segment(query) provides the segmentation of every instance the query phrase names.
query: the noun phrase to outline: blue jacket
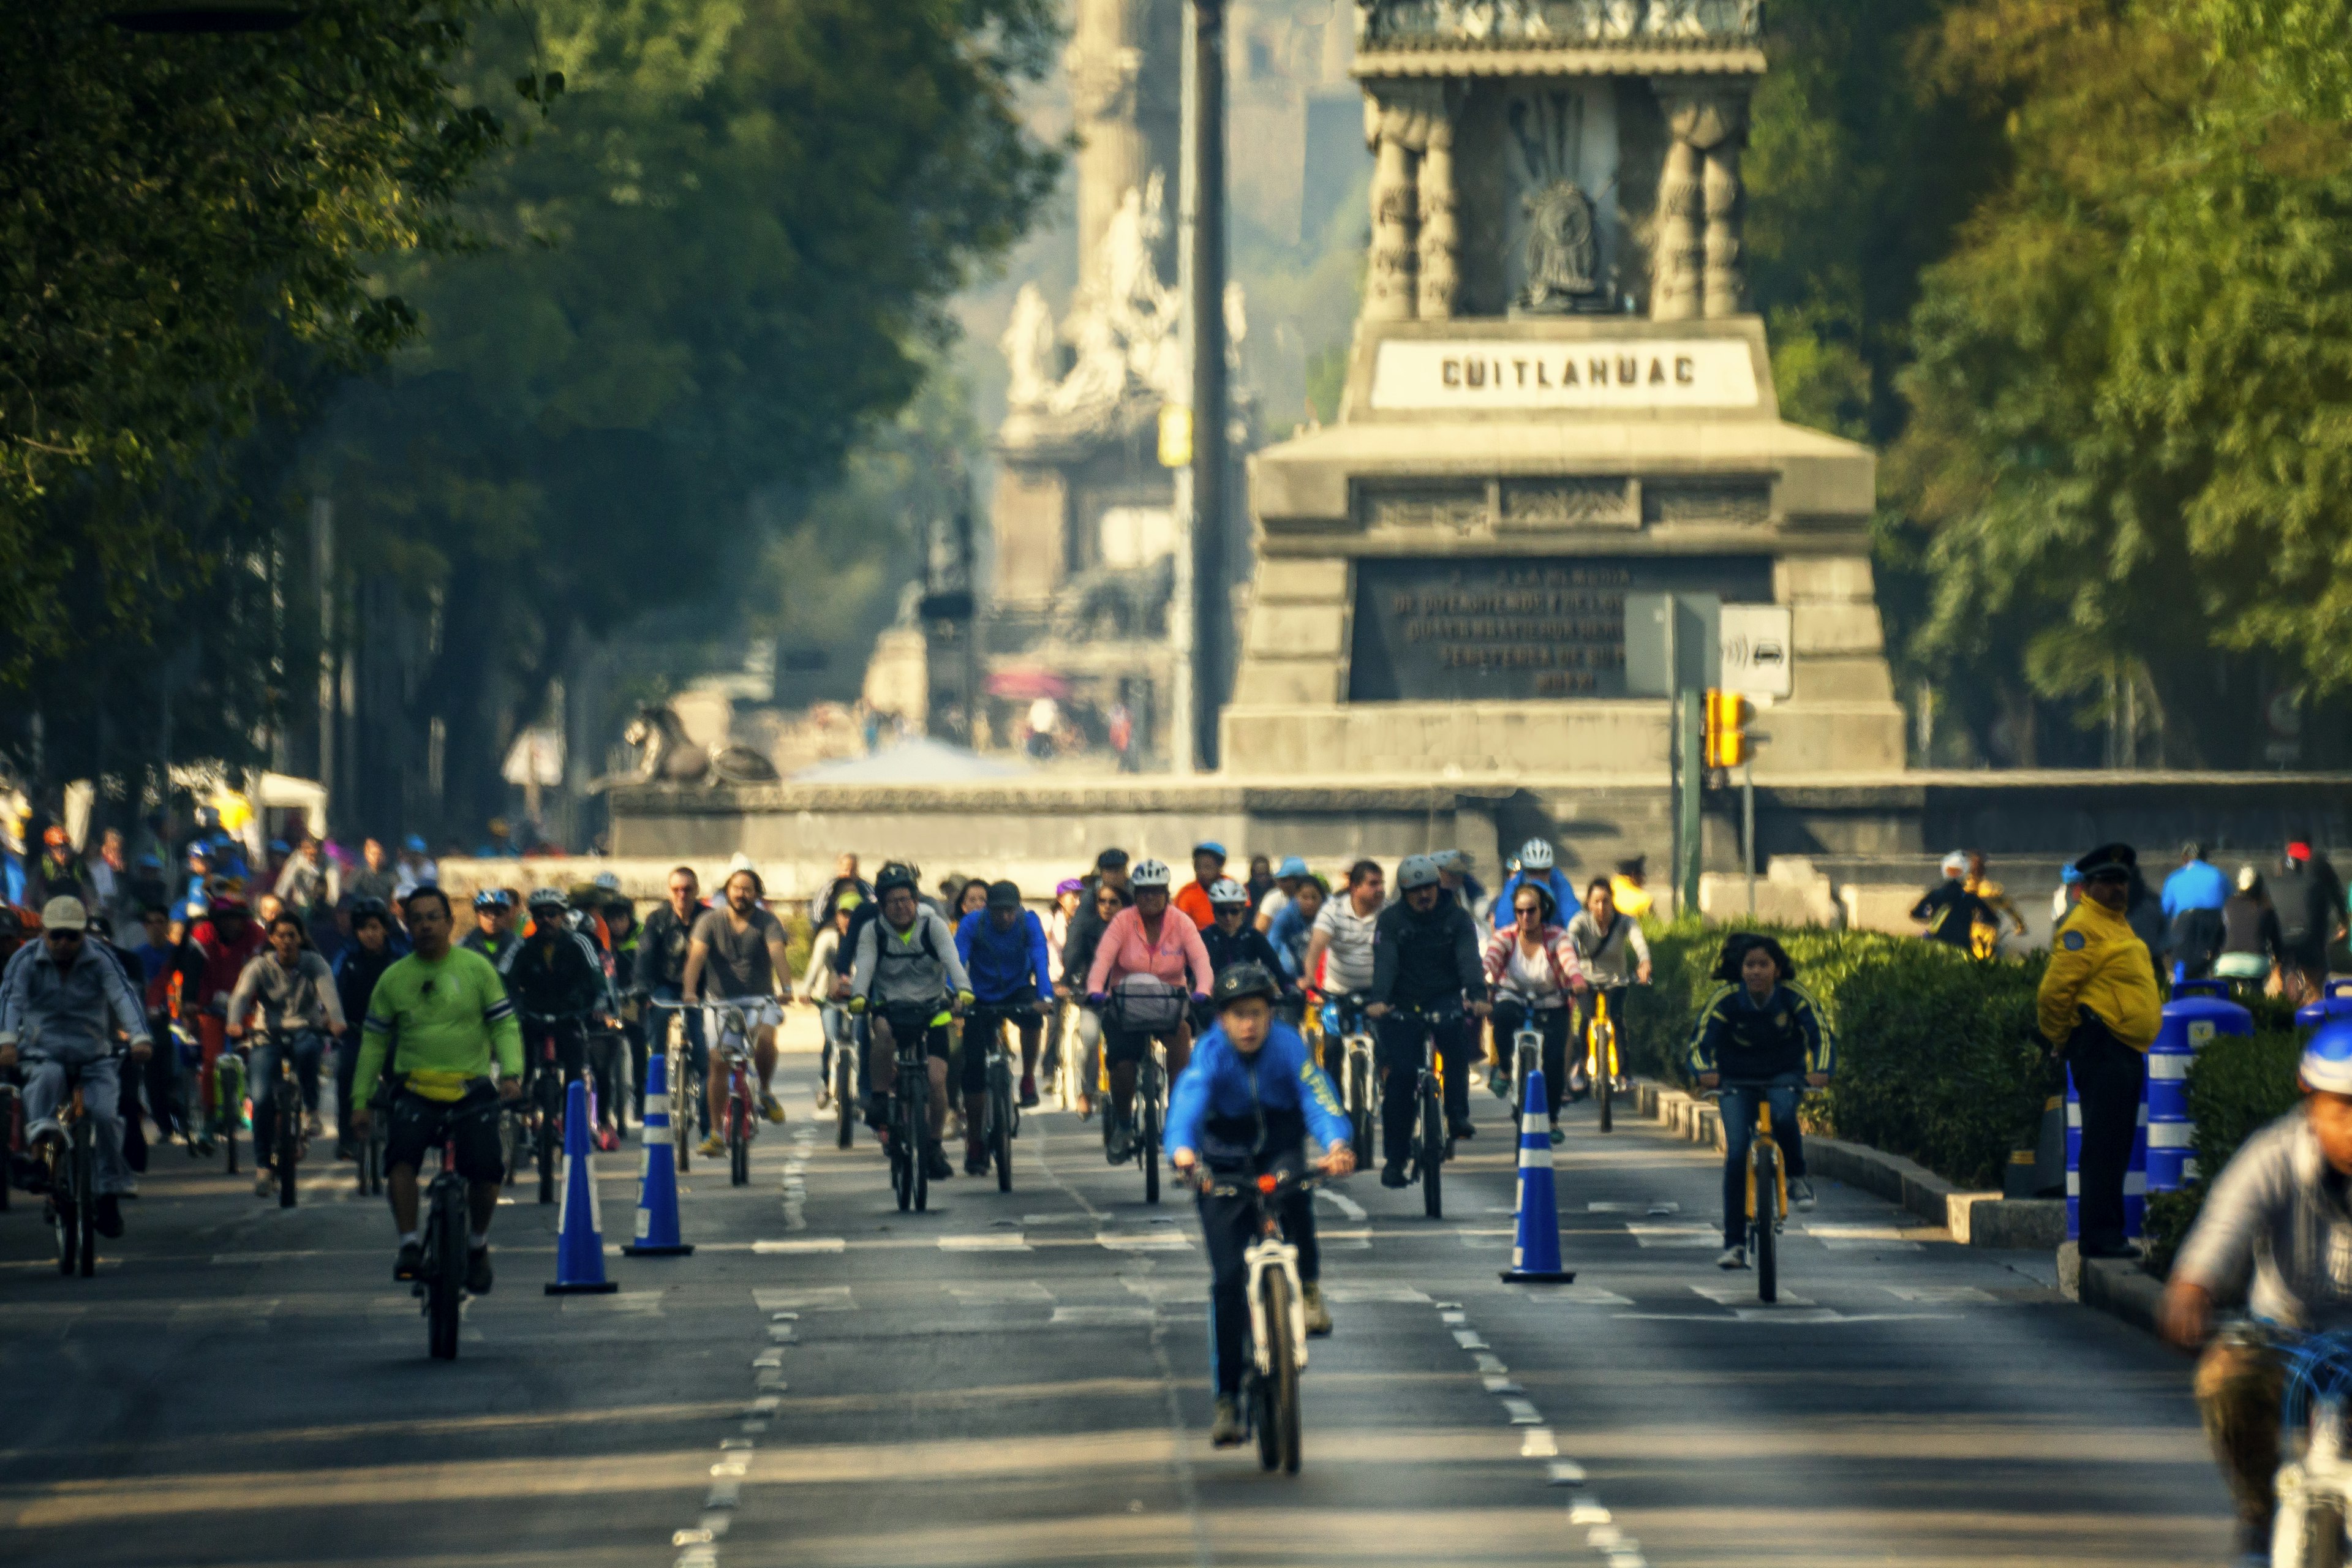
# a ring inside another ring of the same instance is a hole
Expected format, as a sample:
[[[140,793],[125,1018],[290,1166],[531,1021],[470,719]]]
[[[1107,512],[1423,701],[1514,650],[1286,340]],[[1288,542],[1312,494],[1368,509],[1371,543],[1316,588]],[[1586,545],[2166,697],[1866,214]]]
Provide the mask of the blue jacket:
[[[1501,888],[1488,911],[1492,918],[1490,924],[1496,929],[1513,923],[1517,919],[1514,901],[1517,889],[1522,883],[1532,882],[1544,887],[1555,900],[1554,921],[1564,926],[1580,907],[1580,902],[1566,876],[1555,868],[1539,879],[1522,871],[1511,876]]]
[[[1349,1142],[1350,1127],[1332,1083],[1314,1060],[1303,1037],[1287,1025],[1276,1020],[1264,1047],[1247,1057],[1232,1046],[1220,1024],[1195,1044],[1187,1069],[1176,1079],[1169,1108],[1166,1143],[1171,1152],[1191,1149],[1213,1170],[1266,1165],[1268,1157],[1298,1149],[1307,1131],[1328,1148]]]
[[[1267,936],[1280,961],[1285,974],[1293,981],[1304,982],[1305,958],[1311,939],[1312,922],[1306,919],[1295,900],[1285,905],[1273,920]]]
[[[1034,912],[1024,910],[1011,931],[997,930],[987,910],[977,910],[964,916],[955,930],[955,944],[977,999],[982,1004],[1005,1003],[1034,988],[1034,999],[1050,999],[1054,994],[1047,946],[1041,921]]]
[[[2161,907],[2168,922],[2188,910],[2221,910],[2227,901],[2231,890],[2227,877],[2217,866],[2200,858],[2185,863],[2165,879],[2161,892]]]

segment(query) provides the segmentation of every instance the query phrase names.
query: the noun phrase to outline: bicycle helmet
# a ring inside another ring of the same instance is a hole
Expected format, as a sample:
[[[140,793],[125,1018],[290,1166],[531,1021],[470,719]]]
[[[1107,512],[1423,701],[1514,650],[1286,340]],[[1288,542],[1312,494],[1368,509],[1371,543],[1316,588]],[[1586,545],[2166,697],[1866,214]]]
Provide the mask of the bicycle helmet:
[[[616,873],[608,870],[596,875],[592,885],[600,891],[617,894],[621,889],[620,880]]]
[[[1519,854],[1520,864],[1526,871],[1533,873],[1548,872],[1554,868],[1554,854],[1552,847],[1539,837],[1528,840],[1521,848]]]
[[[536,910],[543,908],[570,909],[570,901],[566,894],[560,889],[551,887],[541,887],[531,891],[527,900],[528,908]]]
[[[1458,848],[1448,848],[1434,852],[1431,858],[1441,872],[1449,871],[1465,874],[1470,871],[1475,864],[1475,858],[1467,852]]]
[[[1246,906],[1249,901],[1249,893],[1240,883],[1229,878],[1221,878],[1207,889],[1207,898],[1212,906]]]
[[[383,899],[365,897],[353,900],[350,910],[350,919],[354,928],[363,920],[373,919],[390,925],[390,909]]]
[[[1427,855],[1413,855],[1404,858],[1398,867],[1397,884],[1401,892],[1409,893],[1418,889],[1438,885],[1440,879],[1439,869],[1434,860]]]
[[[1303,858],[1290,855],[1284,859],[1276,873],[1277,880],[1285,879],[1306,879],[1311,874],[1309,867]]]
[[[1147,858],[1134,864],[1129,878],[1130,887],[1138,892],[1155,889],[1164,890],[1170,887],[1171,879],[1170,868],[1165,863],[1155,858]]]
[[[884,866],[878,873],[874,885],[877,900],[885,899],[893,889],[903,889],[919,895],[917,875],[911,867],[899,863],[892,863]]]
[[[1203,840],[1193,845],[1192,853],[1196,856],[1202,853],[1214,854],[1221,861],[1228,858],[1228,852],[1222,843],[1212,840]]]
[[[1948,879],[1964,876],[1968,869],[1968,858],[1964,851],[1956,850],[1945,855],[1940,863],[1940,870]]]
[[[1220,1011],[1241,1000],[1254,996],[1263,997],[1270,1002],[1278,1000],[1281,987],[1263,965],[1255,962],[1245,961],[1228,966],[1215,976],[1212,992],[1213,1004]]]
[[[473,906],[477,911],[499,910],[511,907],[511,900],[504,889],[485,889],[478,891],[474,896]]]
[[[1010,880],[1000,880],[988,885],[986,908],[992,910],[1003,909],[1018,910],[1023,907],[1022,895],[1017,884]]]
[[[2299,1069],[2303,1083],[2310,1089],[2338,1095],[2352,1095],[2352,1017],[2337,1016],[2329,1017],[2311,1037],[2300,1059]]]

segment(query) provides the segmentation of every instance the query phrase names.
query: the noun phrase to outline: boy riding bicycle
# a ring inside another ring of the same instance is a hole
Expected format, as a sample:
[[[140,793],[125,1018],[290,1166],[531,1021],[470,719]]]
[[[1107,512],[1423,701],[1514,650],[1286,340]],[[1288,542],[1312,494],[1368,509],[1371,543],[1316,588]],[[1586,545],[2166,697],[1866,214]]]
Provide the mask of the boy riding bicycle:
[[[1335,1091],[1296,1030],[1273,1016],[1281,986],[1262,965],[1243,963],[1218,973],[1212,990],[1219,1021],[1196,1045],[1189,1069],[1176,1079],[1170,1104],[1167,1137],[1171,1164],[1188,1177],[1202,1167],[1220,1174],[1255,1175],[1306,1170],[1305,1139],[1310,1130],[1325,1148],[1322,1170],[1341,1176],[1354,1168],[1349,1125]],[[1243,1200],[1203,1194],[1198,1203],[1213,1273],[1211,1309],[1215,1408],[1212,1442],[1223,1447],[1244,1440],[1238,1400],[1245,1361],[1249,1314],[1244,1292],[1251,1211]],[[1299,1252],[1298,1264],[1309,1333],[1328,1333],[1332,1326],[1319,1288],[1319,1253],[1314,1239],[1310,1194],[1292,1197],[1285,1228]]]
[[[1775,938],[1742,931],[1727,938],[1713,974],[1725,983],[1703,1006],[1686,1057],[1686,1067],[1704,1089],[1720,1089],[1721,1120],[1726,1140],[1723,1194],[1724,1251],[1717,1261],[1723,1269],[1747,1268],[1745,1175],[1759,1099],[1769,1100],[1772,1136],[1785,1155],[1790,1201],[1798,1210],[1811,1210],[1816,1199],[1807,1179],[1796,1105],[1803,1089],[1826,1087],[1833,1067],[1834,1043],[1811,997],[1792,983],[1796,965]]]

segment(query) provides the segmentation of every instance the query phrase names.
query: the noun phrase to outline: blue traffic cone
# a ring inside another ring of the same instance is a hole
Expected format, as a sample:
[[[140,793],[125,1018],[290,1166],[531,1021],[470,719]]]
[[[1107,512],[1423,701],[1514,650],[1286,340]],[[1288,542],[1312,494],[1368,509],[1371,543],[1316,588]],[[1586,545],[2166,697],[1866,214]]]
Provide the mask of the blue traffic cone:
[[[575,1079],[568,1088],[565,1118],[565,1172],[558,1205],[562,1222],[557,1243],[557,1279],[545,1287],[547,1294],[610,1293],[617,1290],[617,1283],[605,1279],[601,1227],[592,1165],[591,1124],[587,1089],[583,1083]]]
[[[1518,1191],[1513,1266],[1499,1276],[1505,1283],[1564,1283],[1573,1281],[1574,1273],[1561,1269],[1557,1205],[1546,1084],[1540,1068],[1529,1073],[1526,1085],[1518,1156]]]
[[[667,1056],[656,1051],[649,1056],[646,1095],[641,1121],[641,1177],[633,1242],[622,1249],[628,1256],[677,1256],[690,1254],[694,1247],[681,1242]]]

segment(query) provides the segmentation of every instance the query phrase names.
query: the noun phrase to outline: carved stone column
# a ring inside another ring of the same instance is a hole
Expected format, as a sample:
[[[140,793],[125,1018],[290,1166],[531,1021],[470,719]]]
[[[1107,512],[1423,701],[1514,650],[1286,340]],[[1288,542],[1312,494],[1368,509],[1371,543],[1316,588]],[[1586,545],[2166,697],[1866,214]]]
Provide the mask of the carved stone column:
[[[1377,157],[1370,193],[1372,239],[1364,316],[1370,320],[1449,319],[1458,292],[1459,242],[1453,154],[1453,129],[1443,84],[1425,82],[1386,83],[1373,89],[1366,100],[1366,136]]]
[[[1417,263],[1415,238],[1418,202],[1413,156],[1405,140],[1408,116],[1404,109],[1385,93],[1368,94],[1365,106],[1367,141],[1377,159],[1370,190],[1371,236],[1363,316],[1370,321],[1412,320],[1416,310]]]
[[[1459,287],[1459,241],[1454,153],[1454,124],[1442,96],[1428,107],[1423,117],[1425,142],[1419,181],[1420,235],[1417,314],[1423,320],[1447,320],[1453,317]]]
[[[1659,239],[1653,315],[1662,321],[1738,315],[1743,304],[1741,213],[1745,202],[1738,163],[1748,128],[1746,88],[1696,84],[1683,79],[1664,79],[1653,83],[1662,100],[1672,141],[1666,158],[1658,197]]]

